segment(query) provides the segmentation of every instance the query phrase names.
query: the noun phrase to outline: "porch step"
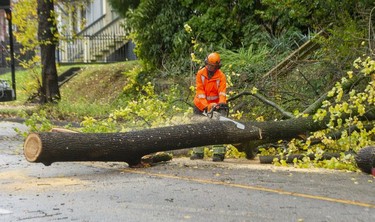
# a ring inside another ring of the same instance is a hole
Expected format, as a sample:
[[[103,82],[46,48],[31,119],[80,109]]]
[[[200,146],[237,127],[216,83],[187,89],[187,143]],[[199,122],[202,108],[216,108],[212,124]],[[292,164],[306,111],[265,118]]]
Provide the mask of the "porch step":
[[[78,73],[81,69],[81,67],[73,67],[69,69],[62,74],[58,76],[58,86],[60,87],[65,83],[68,81],[77,74],[78,74]]]

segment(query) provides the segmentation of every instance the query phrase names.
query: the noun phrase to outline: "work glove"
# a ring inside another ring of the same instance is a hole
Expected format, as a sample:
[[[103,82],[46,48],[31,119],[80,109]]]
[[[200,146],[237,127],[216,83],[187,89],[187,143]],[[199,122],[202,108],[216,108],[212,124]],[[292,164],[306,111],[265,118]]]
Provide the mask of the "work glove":
[[[229,112],[229,106],[225,103],[219,103],[216,107],[216,109],[215,110],[221,114],[223,116],[228,116]]]
[[[217,103],[210,103],[207,108],[207,112],[210,113],[211,113],[216,110],[216,109],[218,105]]]

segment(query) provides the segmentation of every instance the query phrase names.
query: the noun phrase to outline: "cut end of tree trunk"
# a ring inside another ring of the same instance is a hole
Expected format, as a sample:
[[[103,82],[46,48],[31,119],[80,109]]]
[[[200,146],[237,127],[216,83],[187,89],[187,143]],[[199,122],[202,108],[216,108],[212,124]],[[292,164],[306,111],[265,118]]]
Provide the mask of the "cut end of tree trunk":
[[[375,147],[373,146],[370,146],[362,148],[359,152],[358,152],[356,157],[355,158],[356,163],[359,169],[363,172],[370,174],[372,173],[372,169],[374,169],[375,167]]]
[[[24,154],[28,162],[35,162],[38,158],[42,151],[42,142],[38,134],[32,133],[30,134],[29,134],[25,141],[24,146]]]

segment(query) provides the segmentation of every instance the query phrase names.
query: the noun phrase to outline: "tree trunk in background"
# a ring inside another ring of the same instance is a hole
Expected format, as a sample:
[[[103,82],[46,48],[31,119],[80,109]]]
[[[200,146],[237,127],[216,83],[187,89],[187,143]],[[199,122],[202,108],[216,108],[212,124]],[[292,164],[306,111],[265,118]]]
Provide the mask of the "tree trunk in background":
[[[39,21],[38,26],[38,38],[40,43],[41,53],[42,76],[41,97],[41,103],[46,103],[53,102],[60,99],[60,93],[58,85],[58,78],[56,66],[56,62],[55,55],[56,51],[57,35],[57,30],[56,21],[54,15],[54,5],[53,0],[37,0],[37,9]]]

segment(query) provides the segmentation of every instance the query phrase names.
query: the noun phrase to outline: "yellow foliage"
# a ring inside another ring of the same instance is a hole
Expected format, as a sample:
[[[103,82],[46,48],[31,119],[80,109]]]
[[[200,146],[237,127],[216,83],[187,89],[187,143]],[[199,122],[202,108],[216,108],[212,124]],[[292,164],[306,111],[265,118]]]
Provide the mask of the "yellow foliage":
[[[17,41],[21,43],[25,48],[30,50],[35,48],[38,44],[37,36],[38,24],[37,7],[36,9],[37,1],[35,0],[18,0],[13,5],[13,16],[12,20],[13,24],[17,26],[17,28],[14,32],[14,36],[16,37]]]

